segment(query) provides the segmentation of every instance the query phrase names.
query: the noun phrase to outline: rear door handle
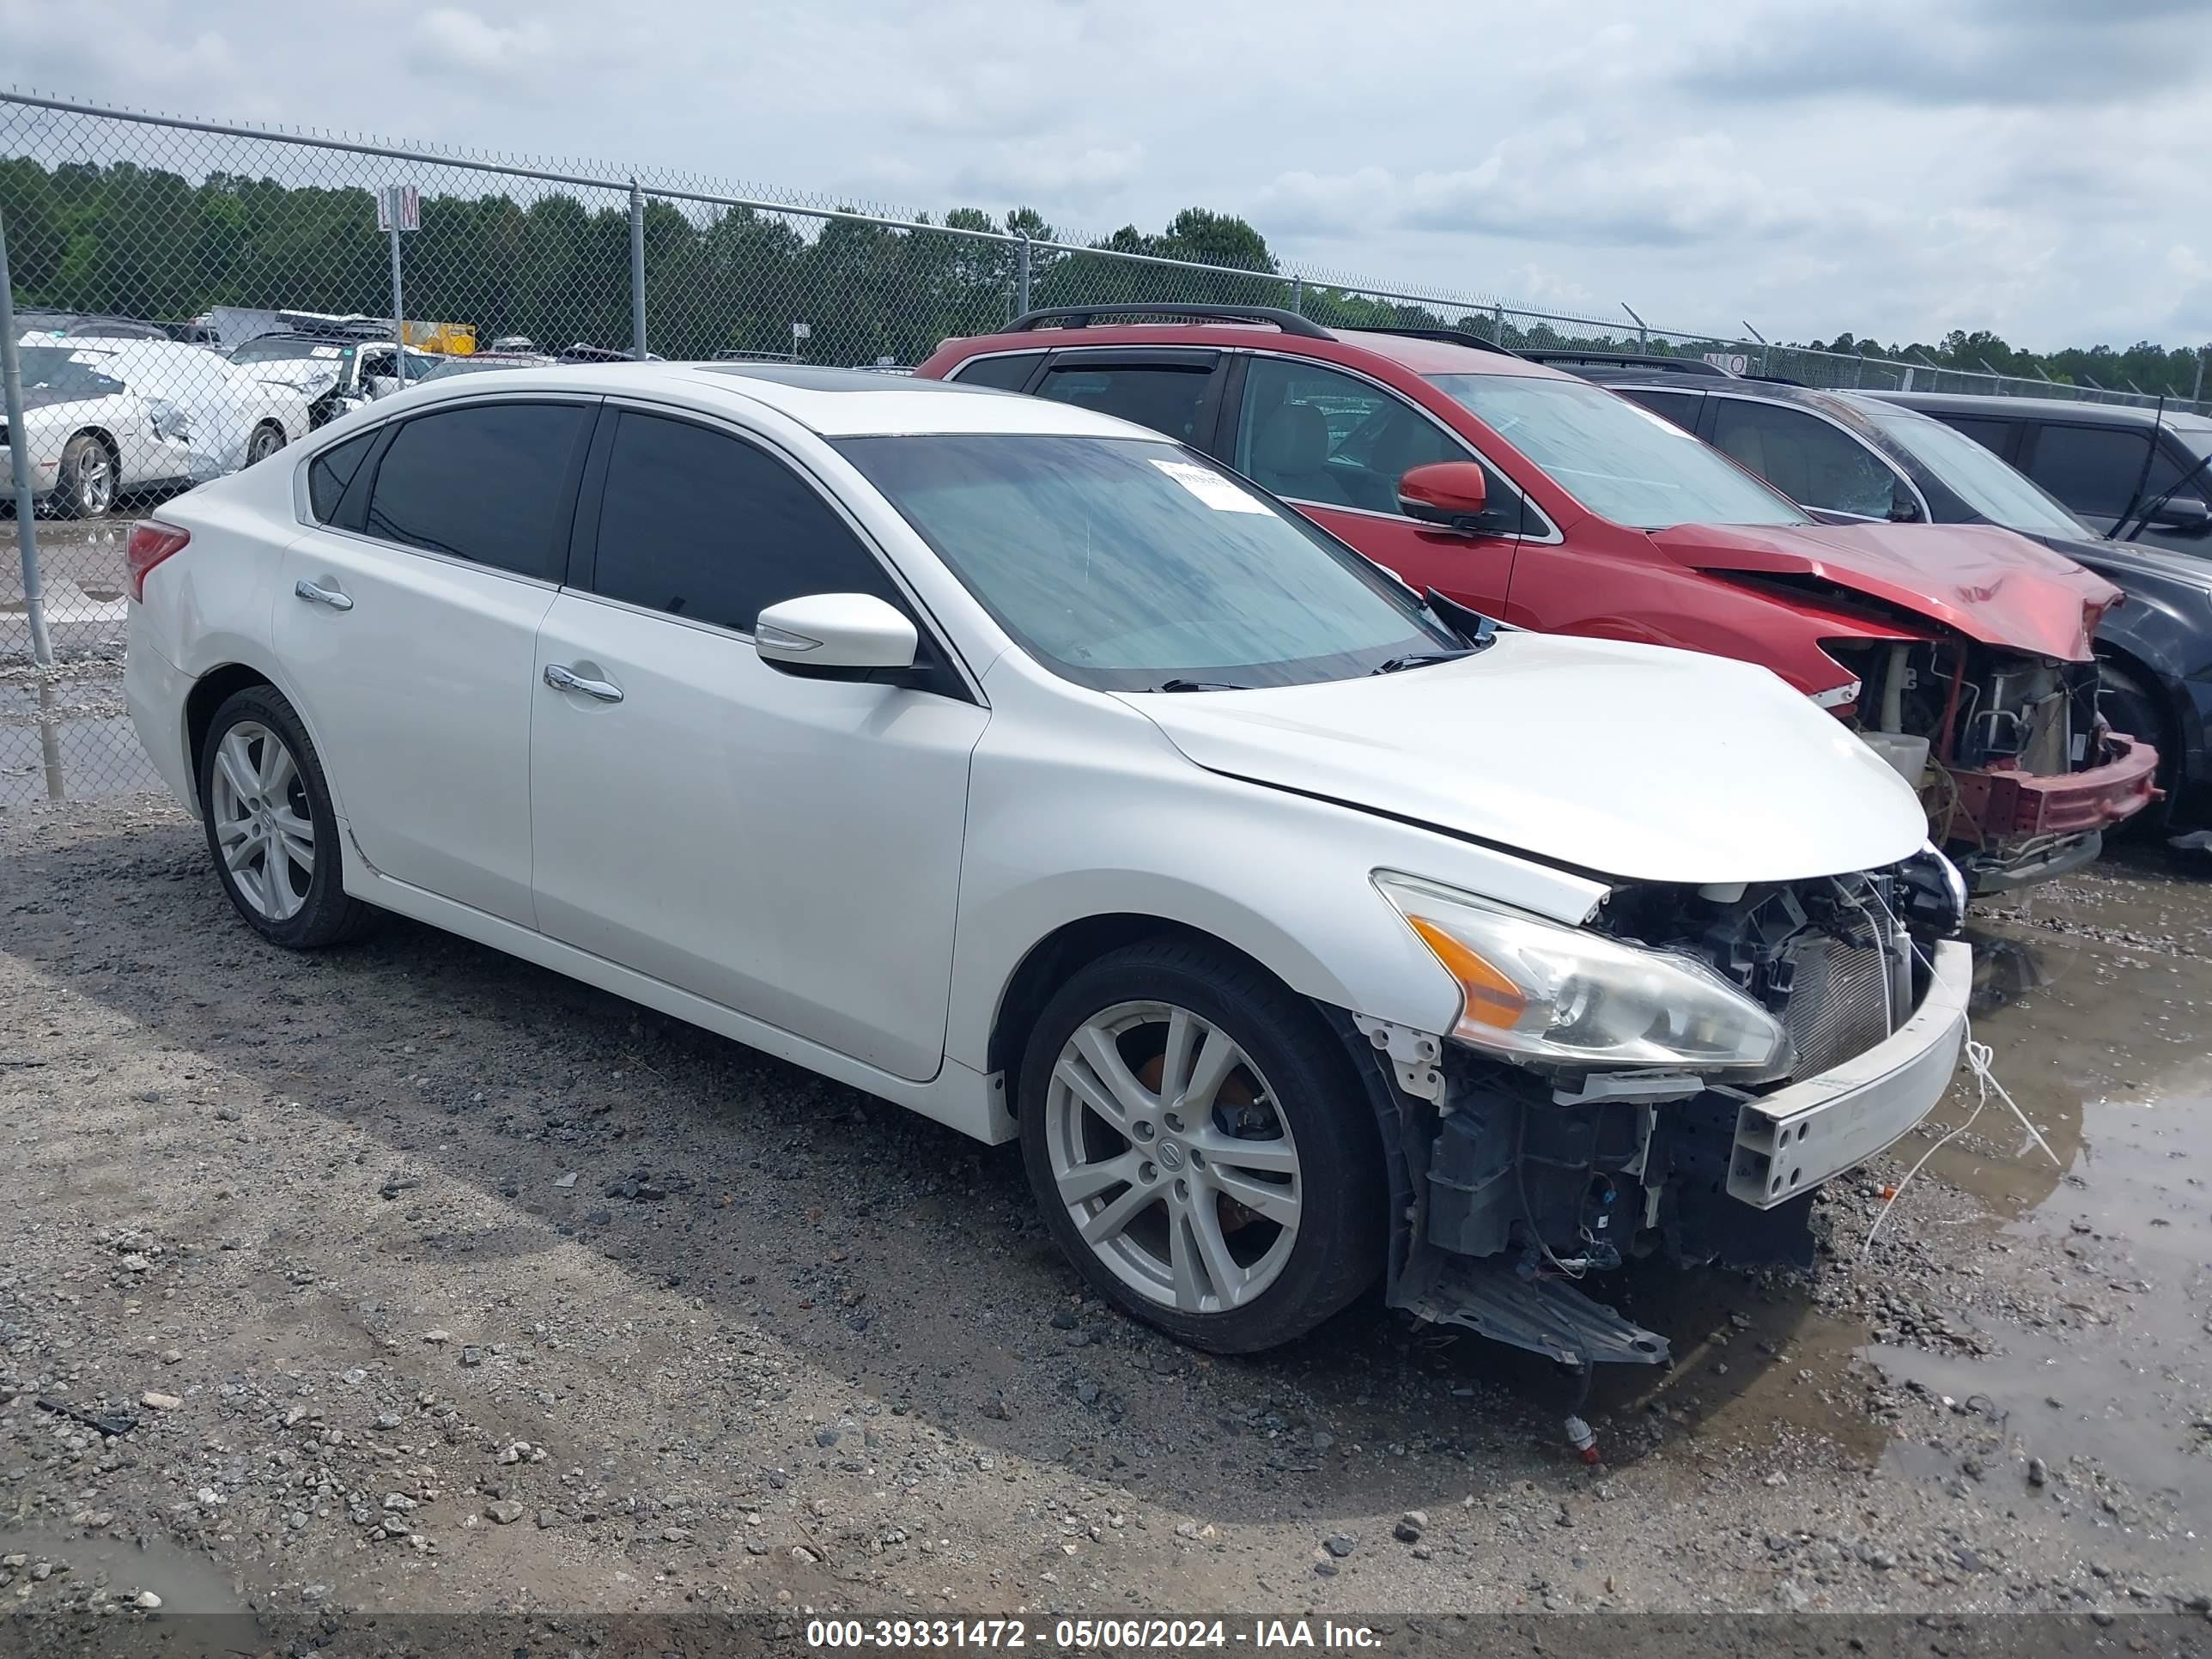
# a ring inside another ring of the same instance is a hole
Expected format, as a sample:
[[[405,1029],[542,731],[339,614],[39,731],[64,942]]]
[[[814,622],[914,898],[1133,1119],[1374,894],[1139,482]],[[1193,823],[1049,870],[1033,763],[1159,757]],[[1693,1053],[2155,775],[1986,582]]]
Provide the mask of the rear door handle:
[[[295,582],[295,596],[304,601],[325,605],[339,611],[347,611],[354,608],[354,600],[341,591],[323,588],[308,580],[302,579]]]
[[[549,685],[559,690],[577,692],[604,702],[617,703],[623,700],[623,693],[620,687],[609,681],[584,678],[562,665],[548,664],[544,671],[544,678]]]

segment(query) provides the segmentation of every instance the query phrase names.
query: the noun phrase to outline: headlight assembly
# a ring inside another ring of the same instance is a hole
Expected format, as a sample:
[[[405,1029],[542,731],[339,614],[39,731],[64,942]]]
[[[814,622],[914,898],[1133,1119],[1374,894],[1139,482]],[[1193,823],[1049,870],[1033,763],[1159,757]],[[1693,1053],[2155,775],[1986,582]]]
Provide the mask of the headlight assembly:
[[[1377,871],[1375,885],[1461,988],[1463,1006],[1452,1034],[1456,1040],[1520,1060],[1587,1068],[1663,1066],[1703,1073],[1770,1070],[1784,1054],[1788,1039],[1773,1015],[1703,963],[1687,957],[1641,949],[1583,929],[1567,927],[1404,875]]]

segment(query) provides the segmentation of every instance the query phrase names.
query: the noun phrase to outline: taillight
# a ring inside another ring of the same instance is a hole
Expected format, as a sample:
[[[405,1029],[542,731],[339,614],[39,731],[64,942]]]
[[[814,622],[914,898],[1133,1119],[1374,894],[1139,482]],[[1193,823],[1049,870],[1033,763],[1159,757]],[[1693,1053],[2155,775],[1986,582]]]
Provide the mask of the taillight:
[[[133,525],[127,544],[126,562],[131,599],[143,603],[145,577],[151,570],[188,544],[191,538],[188,530],[156,520],[144,520]]]

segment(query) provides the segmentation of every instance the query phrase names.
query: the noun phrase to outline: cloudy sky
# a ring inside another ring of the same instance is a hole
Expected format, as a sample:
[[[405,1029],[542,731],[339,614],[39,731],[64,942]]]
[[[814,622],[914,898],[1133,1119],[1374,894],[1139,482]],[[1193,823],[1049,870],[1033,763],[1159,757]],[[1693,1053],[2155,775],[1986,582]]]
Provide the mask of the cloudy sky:
[[[916,209],[1035,204],[1056,225],[1091,235],[1200,204],[1251,218],[1281,258],[1309,268],[1607,316],[1625,300],[1655,325],[1733,331],[1743,319],[1777,339],[1856,332],[1905,340],[1984,325],[2026,346],[2212,340],[2212,70],[2204,0],[1717,0],[1671,8],[1637,0],[1413,0],[1362,7],[1298,0],[540,0],[103,1],[91,16],[78,0],[0,0],[1,73],[20,88],[228,120],[314,125],[481,149],[617,161]]]

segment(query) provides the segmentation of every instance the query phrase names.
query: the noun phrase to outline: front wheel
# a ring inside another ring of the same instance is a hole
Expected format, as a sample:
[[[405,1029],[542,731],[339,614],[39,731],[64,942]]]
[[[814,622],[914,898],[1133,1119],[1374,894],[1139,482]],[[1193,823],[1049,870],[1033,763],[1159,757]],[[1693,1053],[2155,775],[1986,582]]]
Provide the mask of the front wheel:
[[[285,434],[281,428],[272,423],[264,422],[255,429],[249,441],[244,464],[250,466],[267,459],[281,451],[285,446]]]
[[[282,694],[265,684],[239,690],[221,704],[210,723],[199,757],[199,792],[208,842],[225,890],[240,915],[265,938],[290,949],[313,949],[342,941],[361,932],[374,912],[343,891],[341,849],[330,792],[318,757],[293,707]]]
[[[1383,1267],[1386,1215],[1379,1144],[1369,1107],[1346,1054],[1313,1008],[1243,960],[1206,946],[1164,938],[1118,950],[1080,969],[1048,1003],[1030,1037],[1019,1079],[1020,1130],[1025,1168],[1050,1231],[1091,1287],[1129,1313],[1198,1347],[1227,1353],[1262,1350],[1303,1334],[1342,1309],[1373,1283]]]

